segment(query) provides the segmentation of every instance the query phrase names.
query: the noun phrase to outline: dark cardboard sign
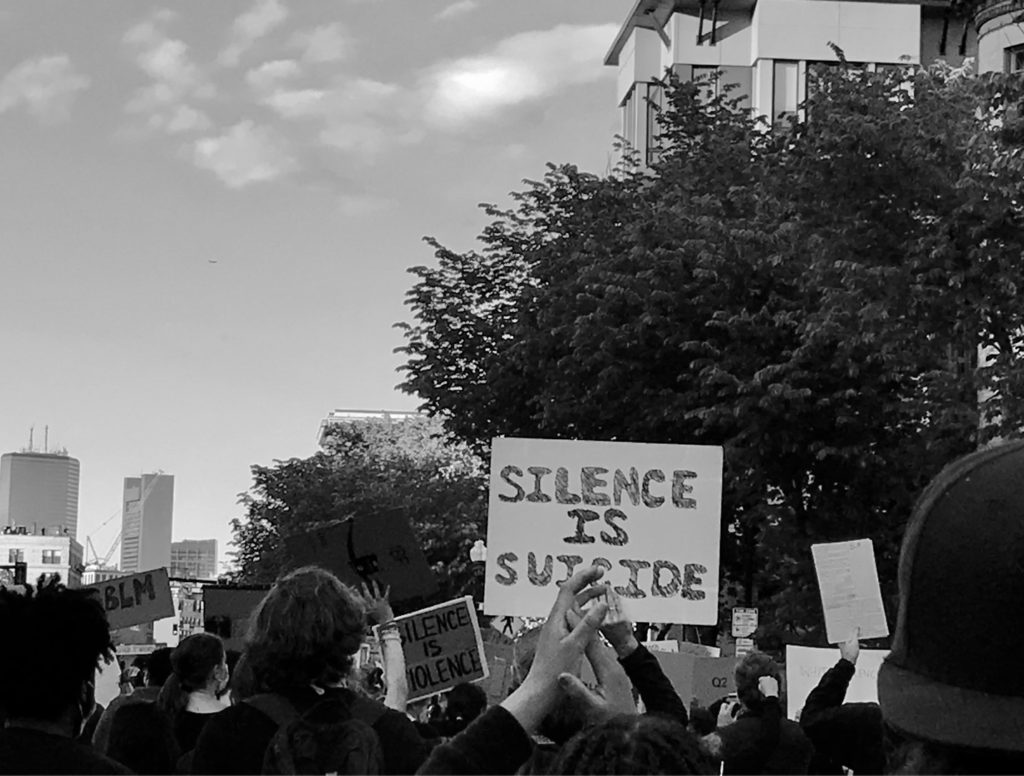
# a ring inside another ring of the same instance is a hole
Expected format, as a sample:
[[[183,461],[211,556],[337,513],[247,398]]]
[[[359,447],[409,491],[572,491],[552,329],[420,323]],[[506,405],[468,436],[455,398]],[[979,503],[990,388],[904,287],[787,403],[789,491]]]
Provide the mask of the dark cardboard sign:
[[[84,587],[95,595],[103,606],[111,631],[136,625],[150,623],[175,615],[167,569],[161,568],[154,570],[127,575]]]
[[[402,640],[410,702],[443,692],[461,683],[485,680],[490,674],[472,597],[465,597],[396,618]]]
[[[437,582],[416,539],[406,516],[401,509],[354,517],[325,527],[287,537],[285,543],[295,567],[315,565],[329,570],[347,584],[358,588],[361,583],[375,581],[382,586],[391,586],[391,604],[412,604],[424,602],[438,591]]]
[[[218,635],[225,642],[225,649],[242,650],[249,625],[250,617],[268,590],[260,588],[248,588],[205,586],[203,590],[204,631]]]

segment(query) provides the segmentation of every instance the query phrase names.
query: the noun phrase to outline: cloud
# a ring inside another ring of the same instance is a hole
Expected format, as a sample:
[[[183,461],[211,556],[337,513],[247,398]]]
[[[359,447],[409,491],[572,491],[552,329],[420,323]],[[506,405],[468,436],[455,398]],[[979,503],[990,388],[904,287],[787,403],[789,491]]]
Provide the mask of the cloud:
[[[230,128],[223,135],[203,138],[195,142],[193,148],[193,161],[199,167],[210,171],[217,175],[228,188],[237,189],[255,183],[275,180],[296,170],[298,165],[284,140],[267,127],[257,125],[250,120],[244,120]]]
[[[250,87],[261,94],[269,92],[277,87],[283,81],[296,77],[303,71],[297,61],[290,59],[268,61],[249,70],[246,75],[246,80]]]
[[[324,90],[316,89],[303,89],[299,90],[277,90],[265,99],[264,103],[285,119],[291,119],[314,118],[323,114],[321,108],[327,94]]]
[[[463,15],[477,10],[479,6],[478,0],[459,0],[447,6],[438,13],[435,18],[438,20],[444,20]]]
[[[32,115],[44,123],[53,124],[69,118],[71,108],[79,92],[89,87],[90,79],[75,70],[67,55],[52,55],[23,61],[6,74],[0,82],[0,114],[23,105]]]
[[[202,111],[188,104],[191,100],[207,100],[217,92],[202,69],[190,59],[188,46],[183,41],[169,37],[162,31],[162,26],[174,18],[169,12],[160,12],[150,19],[134,26],[125,33],[123,41],[133,55],[137,65],[152,81],[137,90],[127,104],[125,110],[141,119],[145,127],[174,134],[205,129],[210,125],[210,120]]]
[[[289,10],[278,0],[258,0],[249,10],[237,17],[232,25],[227,46],[222,51],[218,58],[219,63],[228,67],[238,66],[242,56],[258,40],[264,37],[284,22],[289,17]]]
[[[453,130],[472,122],[488,119],[512,107],[546,98],[566,89],[605,78],[608,73],[602,62],[608,43],[617,32],[617,26],[610,25],[561,25],[549,30],[517,34],[500,42],[492,53],[458,59],[435,67],[426,76],[422,88],[427,119],[436,126]]]
[[[352,45],[352,40],[340,23],[335,23],[319,26],[310,30],[296,33],[292,38],[291,45],[302,51],[302,57],[304,61],[314,64],[331,63],[340,61],[346,57]]]

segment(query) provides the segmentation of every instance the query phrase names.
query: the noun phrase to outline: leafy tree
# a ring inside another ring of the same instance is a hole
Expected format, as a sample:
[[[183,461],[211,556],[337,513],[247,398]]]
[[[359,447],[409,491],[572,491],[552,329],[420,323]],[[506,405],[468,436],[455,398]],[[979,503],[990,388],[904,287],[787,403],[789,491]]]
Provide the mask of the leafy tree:
[[[271,466],[252,466],[254,485],[240,500],[246,515],[232,521],[238,569],[237,582],[269,583],[292,564],[282,538],[349,515],[374,513],[393,508],[404,508],[439,583],[440,595],[448,598],[472,592],[479,579],[467,555],[474,540],[482,536],[486,505],[485,482],[478,459],[462,446],[444,441],[439,423],[423,417],[394,422],[372,420],[334,426],[323,450],[308,458],[277,461]]]
[[[454,434],[483,452],[492,435],[713,444],[726,448],[722,580],[744,601],[765,607],[774,637],[814,643],[823,637],[809,544],[868,536],[875,540],[884,592],[892,595],[901,528],[921,487],[950,459],[997,435],[1014,435],[1024,422],[1019,341],[1024,324],[1016,293],[1022,286],[1021,157],[1017,132],[1021,84],[1001,75],[978,77],[946,67],[863,72],[842,64],[813,76],[804,122],[777,124],[773,131],[742,108],[728,88],[709,100],[700,85],[669,81],[660,124],[664,147],[649,171],[624,168],[609,177],[588,176],[571,166],[550,166],[547,175],[517,195],[513,210],[487,209],[494,220],[481,236],[483,251],[457,254],[433,242],[439,266],[413,268],[418,278],[408,297],[416,323],[406,325],[406,391],[417,394]],[[984,346],[989,363],[976,364],[976,346]]]

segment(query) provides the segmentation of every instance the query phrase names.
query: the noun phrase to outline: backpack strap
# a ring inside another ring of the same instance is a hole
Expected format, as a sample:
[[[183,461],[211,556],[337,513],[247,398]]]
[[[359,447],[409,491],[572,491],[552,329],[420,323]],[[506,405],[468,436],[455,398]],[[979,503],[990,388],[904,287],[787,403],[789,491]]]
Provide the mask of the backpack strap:
[[[267,693],[253,696],[244,700],[244,703],[248,704],[268,717],[280,728],[301,718],[300,711],[285,697],[275,693]]]

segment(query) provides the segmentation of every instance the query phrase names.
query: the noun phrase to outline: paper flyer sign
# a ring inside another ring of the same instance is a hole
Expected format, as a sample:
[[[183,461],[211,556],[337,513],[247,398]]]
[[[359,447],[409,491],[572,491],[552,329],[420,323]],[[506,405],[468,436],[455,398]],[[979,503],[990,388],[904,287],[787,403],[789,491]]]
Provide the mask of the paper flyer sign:
[[[734,607],[732,610],[732,619],[731,634],[733,638],[748,638],[754,634],[758,627],[758,609],[752,608]]]
[[[151,623],[175,615],[167,568],[162,568],[112,579],[82,588],[92,591],[104,607],[111,630],[115,630],[141,624]]]
[[[468,596],[395,618],[401,634],[409,691],[408,700],[412,702],[448,690],[458,684],[486,679],[489,675],[488,662],[475,613],[473,599]]]
[[[787,645],[786,650],[786,686],[787,716],[796,721],[810,693],[820,681],[822,676],[840,660],[839,649],[812,648]],[[844,702],[878,702],[877,676],[888,650],[865,650],[861,649],[857,660],[855,673],[849,685]]]
[[[824,613],[828,642],[836,644],[858,636],[861,640],[889,636],[889,630],[880,589],[871,539],[862,539],[853,541],[811,545]]]
[[[721,447],[613,442],[499,438],[492,441],[485,597],[485,611],[489,614],[547,617],[559,584],[581,568],[595,563],[606,568],[604,581],[615,586],[632,621],[699,624],[716,624],[718,615],[719,553],[723,453]]]

